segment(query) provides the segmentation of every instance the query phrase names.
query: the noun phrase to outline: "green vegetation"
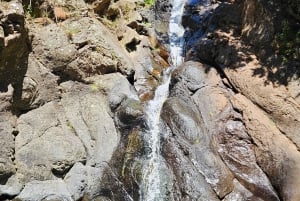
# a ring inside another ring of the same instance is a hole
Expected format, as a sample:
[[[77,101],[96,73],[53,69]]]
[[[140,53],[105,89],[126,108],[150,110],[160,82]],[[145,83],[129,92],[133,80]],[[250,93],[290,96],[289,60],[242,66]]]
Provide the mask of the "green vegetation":
[[[293,29],[287,20],[286,20],[282,22],[282,29],[281,33],[277,34],[275,37],[275,44],[277,48],[279,53],[282,57],[283,61],[285,63],[290,60],[300,60],[300,30],[297,30]]]
[[[145,4],[149,6],[153,6],[155,4],[155,0],[144,0]]]
[[[35,16],[33,12],[32,6],[30,5],[29,4],[25,10],[25,18],[28,20],[33,20],[31,19],[35,18]]]
[[[283,1],[285,2],[283,3],[287,5],[287,10],[290,15],[299,21],[300,19],[300,0],[287,0],[287,2]]]

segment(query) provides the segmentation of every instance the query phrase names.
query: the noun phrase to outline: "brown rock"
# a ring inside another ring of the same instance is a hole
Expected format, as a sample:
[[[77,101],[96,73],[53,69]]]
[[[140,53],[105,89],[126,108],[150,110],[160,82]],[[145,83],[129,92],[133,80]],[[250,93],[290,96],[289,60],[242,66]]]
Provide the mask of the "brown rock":
[[[54,12],[54,16],[56,20],[57,21],[62,20],[66,20],[67,18],[67,13],[64,9],[63,7],[57,7],[55,6],[53,10]]]
[[[298,189],[293,187],[300,185],[299,174],[298,175],[300,166],[299,161],[300,154],[295,144],[288,139],[278,128],[274,122],[262,111],[250,101],[242,95],[238,94],[231,99],[234,107],[243,113],[243,119],[247,130],[254,142],[255,146],[253,147],[256,155],[258,164],[269,177],[273,185],[279,190],[283,200],[298,200],[300,195]]]

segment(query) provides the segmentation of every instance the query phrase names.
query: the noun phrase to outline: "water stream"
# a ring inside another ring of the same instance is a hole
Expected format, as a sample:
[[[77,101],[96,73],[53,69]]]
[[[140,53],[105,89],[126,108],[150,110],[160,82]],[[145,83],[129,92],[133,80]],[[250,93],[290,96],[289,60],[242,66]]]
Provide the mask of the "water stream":
[[[160,115],[163,104],[167,98],[169,89],[170,77],[172,71],[183,62],[184,37],[184,29],[181,23],[184,7],[186,0],[172,0],[172,6],[173,4],[169,25],[169,29],[168,36],[169,34],[170,52],[170,63],[173,65],[167,69],[164,73],[162,84],[156,89],[155,95],[153,100],[149,101],[147,105],[145,110],[148,128],[149,128],[146,134],[146,139],[150,151],[147,162],[145,163],[143,176],[142,183],[140,187],[140,201],[157,201],[164,200],[163,194],[164,184],[167,181],[162,181],[163,174],[163,170],[162,157],[160,153]]]

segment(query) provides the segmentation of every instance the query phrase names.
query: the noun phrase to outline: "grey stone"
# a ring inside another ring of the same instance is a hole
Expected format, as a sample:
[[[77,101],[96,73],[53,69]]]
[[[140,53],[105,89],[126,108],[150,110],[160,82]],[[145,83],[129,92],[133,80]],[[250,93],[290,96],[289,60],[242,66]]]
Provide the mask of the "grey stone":
[[[220,78],[215,70],[205,71],[206,66],[193,62],[187,62],[180,67],[173,73],[172,77],[170,97],[164,105],[162,112],[162,117],[173,133],[166,139],[171,147],[175,147],[170,143],[179,144],[181,151],[203,175],[207,183],[211,185],[218,197],[222,198],[234,190],[236,192],[235,196],[241,195],[245,196],[247,200],[250,196],[265,200],[279,200],[278,196],[268,178],[261,168],[257,164],[257,159],[255,154],[251,148],[251,139],[248,135],[244,124],[237,119],[242,119],[242,115],[234,110],[231,106],[229,98],[232,94],[230,90],[226,90]],[[251,193],[246,195],[244,188],[235,188],[234,177]],[[175,148],[166,150],[165,155],[172,151]],[[180,161],[182,157],[176,157]],[[200,117],[196,118],[198,114]]]
[[[112,73],[110,74],[95,76],[85,79],[86,82],[93,83],[92,86],[95,86],[100,91],[104,91],[107,93],[109,105],[111,109],[111,110],[115,111],[121,104],[124,100],[128,99],[139,100],[139,98],[135,89],[128,81],[126,78],[119,73]]]
[[[59,99],[60,95],[59,89],[58,85],[59,77],[51,73],[51,71],[44,66],[35,58],[34,54],[30,54],[28,60],[28,68],[23,81],[22,94],[18,100],[14,99],[14,107],[20,109],[24,110],[33,109],[39,107],[48,102]]]
[[[55,24],[51,24],[47,26],[40,27],[34,28],[34,35],[33,39],[32,44],[34,55],[38,60],[44,66],[52,71],[64,71],[67,65],[76,58],[77,54],[76,46],[70,43],[68,38],[66,34],[60,27]]]
[[[59,108],[55,103],[51,102],[35,110],[24,115],[19,119],[18,124],[19,133],[16,139],[16,162],[19,173],[24,175],[24,180],[29,181],[34,179],[38,179],[42,180],[55,178],[55,175],[63,175],[72,165],[78,161],[84,161],[86,158],[86,152],[81,142],[74,134],[71,128],[68,128],[67,122],[63,121],[62,108]]]
[[[121,46],[118,45],[118,41],[102,23],[95,19],[86,17],[76,21],[72,20],[68,20],[64,22],[65,32],[71,32],[71,43],[75,44],[78,50],[78,57],[68,64],[66,71],[70,74],[77,74],[76,77],[84,78],[99,74],[104,74],[111,73],[119,71],[126,75],[130,75],[134,72],[133,65],[129,58],[124,51]]]
[[[65,183],[61,180],[57,180],[37,181],[32,181],[26,184],[24,188],[20,194],[14,199],[17,201],[42,201],[40,200],[48,201],[53,200],[66,201],[70,201],[74,200],[71,197],[70,193],[67,188]]]
[[[5,185],[0,185],[0,196],[7,196],[11,197],[15,196],[19,194],[23,188],[23,184],[20,181],[17,174],[11,176],[8,180]]]
[[[12,175],[16,172],[16,170],[13,162],[14,154],[14,138],[12,134],[13,130],[13,126],[11,120],[12,116],[8,113],[2,112],[0,114],[0,133],[1,137],[0,144],[0,180],[2,184]]]
[[[184,101],[179,98],[169,98],[164,104],[162,112],[162,117],[166,122],[171,129],[173,134],[182,137],[186,140],[193,144],[197,141],[201,142],[199,141],[205,140],[204,132],[202,128],[201,127],[202,123],[202,119],[201,118],[196,112],[194,109],[193,105],[185,103]]]
[[[3,112],[8,111],[11,106],[11,104],[12,102],[14,89],[11,84],[9,86],[8,84],[7,91],[5,92],[0,92],[0,112]]]
[[[62,103],[66,117],[71,126],[76,134],[80,139],[84,145],[88,155],[87,162],[88,165],[96,165],[101,163],[105,161],[109,161],[113,153],[119,142],[120,137],[116,130],[113,120],[109,114],[110,110],[106,101],[104,97],[101,93],[93,92],[92,89],[88,86],[84,88],[87,93],[83,91],[82,93],[74,92],[70,92],[63,95],[62,99]]]
[[[174,176],[173,183],[174,188],[172,192],[175,200],[199,200],[203,201],[208,200],[215,201],[219,200],[210,185],[206,182],[204,177],[198,167],[194,166],[188,158],[184,154],[181,149],[182,145],[179,145],[174,139],[169,139],[164,148],[164,153],[167,162],[173,172]]]
[[[124,127],[132,127],[142,122],[144,113],[143,111],[143,107],[140,102],[140,101],[132,99],[126,99],[121,105],[116,112],[116,116],[117,120],[119,126]]]
[[[83,196],[88,185],[92,185],[89,183],[88,184],[88,179],[90,174],[88,172],[88,168],[86,167],[81,163],[75,163],[74,165],[66,175],[64,179],[65,182],[68,190],[70,193],[73,200],[78,200],[83,197]],[[98,177],[100,176],[99,174]]]

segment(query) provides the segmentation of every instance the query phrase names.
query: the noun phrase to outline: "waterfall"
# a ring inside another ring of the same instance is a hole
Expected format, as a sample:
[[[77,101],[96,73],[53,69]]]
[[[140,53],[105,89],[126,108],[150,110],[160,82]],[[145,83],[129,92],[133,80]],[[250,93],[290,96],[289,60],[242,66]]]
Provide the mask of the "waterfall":
[[[144,169],[142,183],[140,187],[140,201],[157,201],[164,200],[164,196],[163,189],[165,189],[164,184],[161,178],[163,177],[163,169],[164,167],[162,157],[160,154],[160,115],[163,104],[168,96],[169,86],[171,74],[174,68],[182,63],[183,61],[184,27],[181,24],[181,20],[185,4],[185,0],[172,0],[173,7],[171,13],[169,25],[169,29],[168,36],[169,34],[170,52],[170,61],[172,66],[167,69],[164,73],[163,80],[162,84],[156,89],[154,99],[149,101],[145,109],[147,120],[148,130],[145,134],[145,140],[148,144],[149,149],[150,151],[147,162],[144,165]]]
[[[184,29],[181,23],[182,16],[184,10],[185,0],[173,0],[171,15],[169,23],[169,34],[168,32],[169,37],[170,49],[170,53],[171,63],[172,63],[174,67],[178,66],[183,62],[183,58],[184,38]]]

